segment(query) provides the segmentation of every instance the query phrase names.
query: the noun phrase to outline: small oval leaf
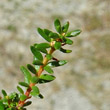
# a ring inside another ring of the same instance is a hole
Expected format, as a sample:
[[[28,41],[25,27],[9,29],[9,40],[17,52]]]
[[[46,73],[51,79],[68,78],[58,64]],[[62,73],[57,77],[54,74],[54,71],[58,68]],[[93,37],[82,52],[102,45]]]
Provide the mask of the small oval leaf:
[[[54,25],[57,32],[61,34],[62,33],[61,24],[59,20],[57,18],[54,22]]]
[[[62,28],[62,30],[65,34],[68,30],[69,26],[69,22],[66,22]]]
[[[49,61],[50,60],[52,59],[52,55],[51,54],[47,54],[46,57]]]
[[[6,91],[2,89],[2,93],[4,97],[7,96],[7,95]]]
[[[28,101],[24,103],[26,104],[23,105],[23,107],[28,106],[32,103],[32,101]]]
[[[23,101],[27,98],[27,96],[23,94],[20,96],[20,100]]]
[[[75,37],[81,33],[81,30],[77,30],[79,29],[72,31],[67,33],[66,36],[67,37]]]
[[[61,42],[55,42],[54,47],[56,49],[60,49],[61,47]]]
[[[45,33],[41,28],[38,28],[38,32],[43,38],[49,42],[51,42],[51,40]]]
[[[29,71],[23,66],[20,67],[20,68],[23,74],[24,74],[25,82],[29,84],[30,83],[31,75]]]
[[[67,62],[66,60],[61,60],[59,61],[52,61],[47,64],[48,66],[52,67],[56,67],[65,65]]]
[[[21,87],[17,86],[18,91],[22,94],[24,94],[24,92]]]
[[[23,82],[19,82],[19,85],[26,87],[29,87],[28,83]]]
[[[35,97],[39,95],[40,93],[39,88],[37,86],[33,86],[32,89],[31,95]]]
[[[66,39],[65,43],[71,45],[73,44],[73,41],[69,39]]]
[[[64,53],[71,53],[72,51],[73,50],[69,50],[61,48],[60,47],[60,51]]]
[[[56,33],[50,32],[49,37],[55,39],[56,39],[60,38],[58,34]]]
[[[40,61],[34,56],[33,60],[33,64],[36,65],[43,65],[42,61]]]
[[[53,71],[50,66],[46,65],[44,68],[45,72],[46,70],[47,72],[52,74],[53,72]]]
[[[27,68],[34,74],[38,73],[37,72],[35,68],[30,64],[27,64]]]
[[[39,83],[45,83],[53,81],[55,78],[55,76],[46,74],[42,74],[40,77]]]
[[[32,83],[37,83],[39,80],[40,79],[36,76],[33,76],[31,80]]]
[[[41,53],[33,46],[30,47],[33,54],[38,60],[42,61],[43,59],[43,57]]]

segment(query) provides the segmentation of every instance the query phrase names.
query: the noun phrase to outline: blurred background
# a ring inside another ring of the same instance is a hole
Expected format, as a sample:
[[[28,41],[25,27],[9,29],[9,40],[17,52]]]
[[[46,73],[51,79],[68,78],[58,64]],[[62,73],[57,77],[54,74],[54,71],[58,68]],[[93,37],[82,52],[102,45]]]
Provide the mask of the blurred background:
[[[33,104],[27,108],[30,110],[110,110],[110,49],[110,0],[1,0],[0,3],[0,90],[5,89],[8,93],[16,91],[16,86],[19,81],[23,81],[23,76],[19,68],[21,65],[25,65],[32,62],[32,55],[30,50],[30,46],[34,43],[39,43],[44,41],[44,39],[40,37],[36,31],[37,27],[46,28],[50,29],[55,31],[53,24],[54,20],[57,18],[61,19],[62,24],[67,21],[71,22],[70,23],[70,30],[81,29],[82,33],[76,38],[72,38],[74,41],[74,46],[68,46],[74,51],[71,53],[66,55],[56,51],[55,56],[59,56],[59,59],[65,59],[69,62],[64,66],[54,69],[55,71],[56,80],[48,84],[40,85],[41,93],[45,96],[44,100],[32,98]]]

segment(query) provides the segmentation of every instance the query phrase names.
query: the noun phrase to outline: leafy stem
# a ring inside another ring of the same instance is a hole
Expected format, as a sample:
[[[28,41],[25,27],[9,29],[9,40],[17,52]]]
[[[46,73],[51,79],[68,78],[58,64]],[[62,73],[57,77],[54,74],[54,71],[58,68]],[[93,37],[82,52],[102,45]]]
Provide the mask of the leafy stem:
[[[30,47],[31,51],[33,55],[33,63],[31,64],[27,64],[27,68],[23,66],[20,67],[21,70],[24,75],[24,80],[23,82],[19,82],[19,86],[17,86],[19,93],[14,92],[8,95],[5,90],[2,90],[3,97],[4,98],[0,97],[0,110],[26,110],[26,108],[24,108],[32,103],[32,102],[27,100],[29,99],[33,96],[34,97],[40,97],[42,100],[43,96],[40,92],[39,88],[36,86],[39,84],[44,84],[52,81],[56,78],[55,77],[53,74],[54,72],[52,68],[62,66],[68,62],[65,60],[59,60],[55,57],[53,56],[53,52],[57,50],[64,53],[71,53],[72,51],[73,50],[65,49],[62,47],[65,45],[72,45],[73,43],[73,41],[69,38],[74,37],[75,37],[81,33],[81,32],[79,29],[68,32],[69,24],[69,22],[66,22],[62,27],[60,22],[57,18],[54,22],[55,30],[56,28],[57,33],[51,31],[47,29],[43,29],[39,28],[37,29],[38,33],[49,43],[43,43],[37,44],[37,43],[31,46]],[[49,73],[47,74],[41,73],[45,70],[47,72]],[[24,90],[20,87],[21,86],[25,87],[25,92],[24,94]]]

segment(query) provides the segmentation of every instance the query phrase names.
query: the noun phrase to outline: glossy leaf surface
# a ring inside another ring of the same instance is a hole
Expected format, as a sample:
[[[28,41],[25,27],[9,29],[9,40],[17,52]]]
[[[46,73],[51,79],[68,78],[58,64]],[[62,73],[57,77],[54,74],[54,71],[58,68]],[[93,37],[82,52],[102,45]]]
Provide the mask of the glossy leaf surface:
[[[36,65],[43,65],[42,61],[40,61],[34,56],[33,60],[33,64]]]
[[[32,84],[33,83],[36,83],[40,80],[39,79],[37,76],[33,76],[31,79]]]
[[[23,106],[23,107],[28,106],[33,102],[31,101],[27,101]]]
[[[42,74],[40,77],[39,83],[46,83],[54,80],[55,78],[55,76],[46,74]]]
[[[54,25],[57,32],[61,34],[62,30],[60,22],[57,18],[54,22]]]
[[[19,82],[19,85],[26,87],[30,87],[29,86],[27,83],[23,82]]]
[[[59,35],[56,33],[51,32],[49,35],[49,37],[55,39],[59,38]]]
[[[69,39],[65,39],[65,43],[71,45],[73,44],[73,41]]]
[[[67,62],[66,60],[61,60],[59,61],[52,61],[47,64],[48,66],[52,67],[56,67],[65,65]]]
[[[23,94],[20,96],[20,100],[23,101],[27,98],[27,96]]]
[[[56,49],[60,49],[61,47],[61,42],[55,42],[54,48]]]
[[[31,64],[27,64],[27,68],[34,74],[36,74],[37,71],[36,70]]]
[[[47,72],[52,74],[53,72],[53,71],[50,66],[46,65],[44,68],[45,72],[46,70]]]
[[[52,40],[49,38],[50,37],[46,35],[44,31],[45,30],[43,30],[40,28],[38,28],[38,31],[41,36],[46,40],[49,42]]]
[[[62,28],[62,30],[65,34],[68,30],[69,26],[69,22],[66,22]]]
[[[2,89],[2,93],[4,97],[7,96],[7,95],[6,91]]]
[[[48,60],[51,60],[52,59],[52,55],[48,54],[46,56]]]
[[[30,47],[33,54],[39,61],[42,61],[43,59],[43,57],[41,53],[33,46]]]
[[[60,47],[60,51],[64,53],[71,53],[72,51],[73,50],[69,50],[61,48]]]
[[[18,91],[22,94],[24,94],[24,92],[22,88],[18,86],[17,87]]]
[[[20,67],[20,68],[23,74],[24,74],[25,82],[29,84],[30,83],[31,75],[29,71],[23,66]]]
[[[39,88],[37,86],[33,86],[32,89],[31,95],[34,96],[38,96],[40,93]]]
[[[66,37],[75,37],[81,33],[81,30],[73,30],[75,31],[68,32],[66,35]]]

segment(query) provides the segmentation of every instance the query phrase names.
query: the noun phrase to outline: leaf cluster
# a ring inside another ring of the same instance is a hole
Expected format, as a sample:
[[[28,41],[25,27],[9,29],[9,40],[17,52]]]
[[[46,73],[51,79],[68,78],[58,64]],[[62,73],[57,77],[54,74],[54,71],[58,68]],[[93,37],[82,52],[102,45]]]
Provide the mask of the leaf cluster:
[[[57,18],[54,22],[54,26],[56,30],[56,32],[50,31],[52,30],[38,28],[37,30],[41,37],[45,39],[48,42],[40,43],[36,43],[30,46],[30,49],[33,55],[33,60],[32,64],[27,64],[27,66],[26,67],[22,66],[20,68],[24,76],[24,81],[18,83],[17,90],[20,92],[18,93],[14,92],[8,95],[5,90],[2,90],[3,98],[0,99],[0,110],[26,110],[26,108],[24,108],[32,103],[31,101],[26,101],[29,99],[33,96],[34,97],[38,97],[42,99],[43,97],[43,95],[41,94],[39,89],[37,85],[40,84],[44,84],[53,81],[56,77],[52,74],[54,73],[53,68],[65,65],[68,62],[65,60],[59,60],[59,59],[54,57],[52,53],[57,50],[58,50],[64,53],[69,53],[73,51],[69,49],[66,49],[62,46],[67,45],[72,45],[73,43],[73,41],[69,38],[75,37],[81,33],[81,32],[79,29],[68,32],[69,26],[69,22],[67,22],[62,26],[59,20]],[[42,73],[44,71],[47,73]],[[24,88],[24,89],[22,88],[23,86]],[[24,91],[25,89],[25,93]]]

